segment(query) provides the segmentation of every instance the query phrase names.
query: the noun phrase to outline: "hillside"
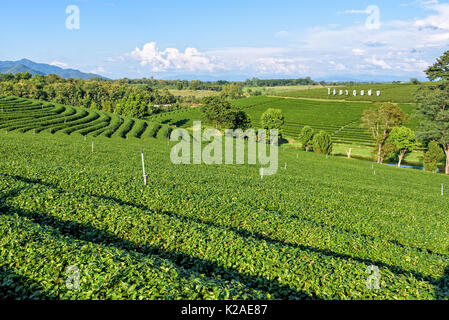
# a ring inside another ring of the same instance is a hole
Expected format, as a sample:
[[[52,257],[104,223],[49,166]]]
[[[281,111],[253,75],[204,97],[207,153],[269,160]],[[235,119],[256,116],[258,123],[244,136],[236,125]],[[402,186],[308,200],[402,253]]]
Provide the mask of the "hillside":
[[[367,84],[362,84],[354,86],[338,86],[334,87],[330,86],[331,90],[331,95],[328,95],[328,88],[314,88],[303,90],[291,90],[277,91],[271,94],[276,95],[276,96],[298,98],[309,98],[334,100],[357,101],[385,102],[408,103],[415,103],[414,93],[421,86],[427,86],[435,84],[427,82],[426,83],[416,84],[407,83],[395,84],[375,84],[371,85]],[[370,96],[367,95],[368,90],[372,90],[374,95]],[[361,89],[365,91],[365,95],[361,97],[360,93]],[[357,96],[353,96],[353,90],[357,90]],[[381,95],[377,96],[374,92],[381,91]],[[339,95],[339,90],[343,90],[343,95]],[[333,89],[336,89],[336,96],[333,95]],[[345,91],[349,90],[349,96],[346,96]]]
[[[60,76],[64,78],[79,78],[85,80],[96,78],[104,78],[102,76],[90,73],[84,73],[78,70],[72,69],[65,69],[52,65],[41,63],[37,63],[27,59],[23,59],[16,61],[0,61],[0,73],[6,74],[10,73],[14,74],[20,72],[28,72],[33,75],[42,75],[55,74]]]
[[[446,176],[376,165],[360,161],[329,157],[287,149],[279,153],[280,171],[275,175],[261,180],[258,166],[250,165],[237,166],[173,165],[169,157],[171,144],[152,138],[124,140],[116,138],[96,137],[94,153],[90,143],[77,134],[24,133],[0,131],[0,231],[2,235],[0,250],[0,292],[3,297],[62,299],[405,299],[448,299],[449,195],[440,196],[440,185],[449,183]],[[80,273],[80,290],[68,290],[65,283],[68,266],[76,266]],[[370,290],[366,287],[367,269],[377,266],[381,273],[380,290]],[[143,187],[140,148],[144,148],[149,184]]]

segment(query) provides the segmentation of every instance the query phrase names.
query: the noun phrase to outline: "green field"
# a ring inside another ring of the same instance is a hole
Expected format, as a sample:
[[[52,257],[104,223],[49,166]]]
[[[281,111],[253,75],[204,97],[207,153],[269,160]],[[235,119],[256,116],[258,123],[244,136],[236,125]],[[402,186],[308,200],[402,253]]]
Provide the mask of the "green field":
[[[300,98],[325,99],[332,100],[358,101],[385,102],[410,103],[415,103],[414,95],[417,89],[421,86],[427,86],[436,84],[434,83],[423,83],[419,85],[408,83],[402,84],[379,84],[367,85],[367,84],[352,86],[341,86],[331,87],[331,95],[328,95],[328,89],[326,88],[302,90],[292,90],[278,91],[271,93],[274,95],[283,97]],[[367,90],[372,90],[374,95],[370,96],[367,95]],[[381,91],[381,95],[377,98],[376,94],[377,89]],[[361,90],[365,90],[365,95],[363,96],[359,95]],[[357,96],[353,96],[353,90],[357,90]],[[343,95],[339,96],[339,90],[343,90]],[[344,95],[347,89],[349,92],[349,96]],[[333,90],[335,88],[337,93],[334,97]]]
[[[156,138],[131,139],[96,137],[95,152],[91,151],[90,141],[77,134],[24,133],[0,131],[0,231],[0,295],[12,298],[89,299],[299,299],[447,299],[449,295],[449,240],[448,195],[440,196],[440,184],[449,182],[446,176],[405,169],[400,169],[354,160],[330,157],[282,148],[278,174],[260,179],[258,166],[246,165],[240,166],[172,165],[169,159],[170,146]],[[367,267],[378,266],[381,276],[381,290],[367,290]],[[80,274],[80,290],[66,289],[67,266],[78,266]],[[150,185],[143,187],[139,149],[144,148]]]
[[[262,96],[242,99],[232,101],[232,103],[247,112],[252,119],[254,127],[261,127],[260,120],[263,113],[269,108],[277,108],[282,110],[285,117],[285,123],[283,127],[283,134],[288,138],[297,139],[302,129],[305,125],[311,126],[316,130],[324,130],[332,135],[334,142],[339,143],[352,143],[357,145],[374,146],[374,141],[371,135],[367,130],[360,127],[361,122],[360,119],[365,109],[376,107],[373,103],[365,102],[318,101],[303,99],[291,99],[267,97]],[[201,120],[201,112],[199,108],[191,108],[189,109],[182,109],[171,112],[159,114],[147,119],[187,128],[192,126],[193,120]],[[409,104],[400,104],[400,107],[407,113],[411,115],[414,113],[415,105]],[[406,125],[414,129],[417,125],[417,119],[411,116]]]

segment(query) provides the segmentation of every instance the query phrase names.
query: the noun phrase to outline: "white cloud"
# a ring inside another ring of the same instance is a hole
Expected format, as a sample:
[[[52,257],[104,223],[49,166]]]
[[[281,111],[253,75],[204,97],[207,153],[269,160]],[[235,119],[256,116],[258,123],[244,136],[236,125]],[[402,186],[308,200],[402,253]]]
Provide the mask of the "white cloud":
[[[104,67],[100,66],[97,67],[89,72],[91,73],[98,74],[102,75],[103,73],[103,75],[108,73]]]
[[[51,62],[50,65],[56,66],[62,68],[67,68],[68,66],[68,64],[66,63],[55,60]]]
[[[148,42],[141,49],[137,48],[129,54],[129,56],[139,61],[142,66],[149,67],[152,72],[163,72],[176,70],[181,71],[195,72],[200,71],[214,72],[218,69],[223,69],[225,68],[214,62],[214,58],[204,53],[200,52],[195,48],[188,48],[183,52],[182,52],[176,48],[168,48],[163,51],[158,49],[155,42]]]
[[[392,67],[383,60],[377,58],[373,56],[374,57],[366,58],[363,60],[366,62],[372,64],[372,65],[377,66],[383,69],[392,69]]]
[[[449,30],[449,4],[440,4],[436,1],[433,1],[426,4],[425,6],[429,9],[437,12],[437,14],[429,16],[423,19],[415,21],[415,25],[418,27],[423,28],[434,28],[442,30]]]
[[[365,52],[365,50],[356,48],[354,48],[353,50],[352,48],[352,53],[356,56],[360,56],[364,54]]]
[[[428,11],[427,17],[419,20],[404,20],[382,21],[381,29],[368,29],[362,20],[351,26],[328,25],[312,27],[304,32],[296,33],[290,30],[282,30],[272,36],[289,43],[284,46],[274,47],[233,47],[212,49],[203,51],[193,48],[182,50],[175,48],[159,49],[155,42],[149,42],[122,57],[111,59],[110,63],[127,63],[130,59],[141,64],[137,69],[144,74],[154,73],[167,74],[211,74],[218,76],[225,74],[229,75],[268,76],[309,76],[317,78],[332,75],[368,75],[406,77],[424,76],[423,71],[449,46],[449,4],[441,4],[437,1],[419,2],[422,7]],[[368,13],[367,10],[348,10],[341,13]]]

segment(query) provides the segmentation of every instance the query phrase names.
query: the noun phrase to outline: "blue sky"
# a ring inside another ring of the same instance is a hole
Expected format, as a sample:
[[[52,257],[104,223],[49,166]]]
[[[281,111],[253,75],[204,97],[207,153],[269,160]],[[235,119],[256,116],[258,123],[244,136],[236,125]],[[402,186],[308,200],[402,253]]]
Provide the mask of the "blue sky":
[[[152,77],[167,79],[216,79],[239,80],[252,77],[267,78],[292,78],[309,76],[318,80],[407,80],[411,77],[425,78],[422,71],[445,51],[449,49],[449,1],[424,0],[370,1],[333,1],[253,0],[201,1],[77,0],[65,1],[57,0],[17,1],[2,2],[0,13],[0,60],[17,60],[22,58],[98,73],[110,78],[131,77]],[[66,7],[73,4],[79,8],[79,29],[71,30],[66,27]]]

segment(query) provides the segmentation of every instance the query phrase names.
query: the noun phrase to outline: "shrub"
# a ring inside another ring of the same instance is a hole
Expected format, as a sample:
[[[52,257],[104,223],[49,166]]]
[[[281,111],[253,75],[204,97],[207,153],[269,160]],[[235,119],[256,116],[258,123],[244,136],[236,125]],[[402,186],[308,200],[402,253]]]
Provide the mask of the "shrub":
[[[435,141],[431,141],[428,146],[428,150],[425,155],[424,162],[424,170],[432,172],[436,172],[437,168],[438,168],[438,164],[444,157],[445,156],[443,151],[439,144]]]
[[[318,134],[314,135],[313,140],[313,146],[314,152],[324,154],[330,154],[332,153],[333,145],[331,135],[324,131],[320,131]]]
[[[311,149],[313,144],[314,130],[309,126],[304,126],[299,136],[299,142],[303,145],[301,146],[307,150],[309,150]]]

